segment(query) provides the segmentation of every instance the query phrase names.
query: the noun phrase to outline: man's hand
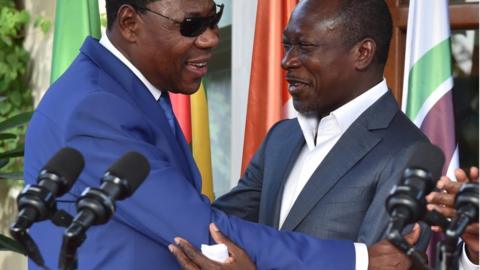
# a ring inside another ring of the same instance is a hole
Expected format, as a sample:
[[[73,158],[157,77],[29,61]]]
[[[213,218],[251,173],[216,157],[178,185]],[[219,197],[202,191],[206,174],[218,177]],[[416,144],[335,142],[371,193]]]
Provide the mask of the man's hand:
[[[455,169],[455,177],[457,178],[457,182],[453,182],[446,176],[441,177],[437,184],[437,188],[443,192],[431,192],[426,198],[428,203],[427,208],[429,210],[435,210],[439,212],[447,218],[453,218],[455,215],[455,197],[463,183],[469,182],[469,178],[465,172],[461,169]],[[467,248],[467,254],[470,260],[476,264],[479,264],[479,223],[478,222],[468,226],[462,236]],[[476,167],[470,167],[470,181],[475,182],[479,182],[479,169]],[[438,232],[442,229],[438,227],[432,227],[433,231]]]
[[[462,237],[465,243],[467,248],[466,249],[468,258],[474,263],[477,265],[479,264],[479,223],[477,222],[472,224],[467,227]]]
[[[209,270],[252,270],[257,269],[246,252],[221,233],[216,226],[212,223],[209,228],[212,236],[216,243],[222,243],[226,245],[230,256],[225,263],[219,263],[209,259],[193,246],[186,240],[181,238],[175,238],[176,245],[169,245],[169,249],[175,256],[182,269],[187,270],[198,270],[202,269]]]
[[[368,270],[381,269],[393,269],[397,270],[410,269],[412,265],[411,261],[406,255],[387,240],[382,240],[368,248],[369,262]],[[414,245],[418,239],[420,235],[420,228],[418,224],[416,224],[411,232],[405,236],[405,239],[410,245]]]
[[[463,183],[470,181],[467,175],[462,169],[456,169],[455,172],[456,182],[454,182],[446,176],[442,176],[437,183],[437,188],[442,192],[433,192],[426,196],[426,199],[428,203],[427,208],[429,210],[435,210],[443,215],[448,218],[454,217],[455,213],[455,197]],[[473,182],[478,182],[479,176],[479,170],[475,167],[470,167],[470,176]],[[438,231],[439,227],[434,230]]]

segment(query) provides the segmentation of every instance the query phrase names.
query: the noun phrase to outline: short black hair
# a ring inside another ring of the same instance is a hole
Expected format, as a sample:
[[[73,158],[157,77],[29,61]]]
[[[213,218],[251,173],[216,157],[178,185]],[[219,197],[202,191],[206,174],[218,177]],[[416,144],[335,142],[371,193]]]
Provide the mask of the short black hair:
[[[385,0],[340,0],[340,4],[338,8],[339,23],[342,25],[342,30],[345,41],[348,45],[353,45],[365,38],[371,38],[375,41],[377,48],[373,61],[380,65],[384,66],[387,60],[392,33],[392,20],[391,15]]]
[[[145,8],[147,4],[151,2],[157,1],[159,0],[106,0],[107,23],[107,29],[110,30],[117,16],[118,11],[121,6],[126,4],[131,6],[137,10],[140,9]]]

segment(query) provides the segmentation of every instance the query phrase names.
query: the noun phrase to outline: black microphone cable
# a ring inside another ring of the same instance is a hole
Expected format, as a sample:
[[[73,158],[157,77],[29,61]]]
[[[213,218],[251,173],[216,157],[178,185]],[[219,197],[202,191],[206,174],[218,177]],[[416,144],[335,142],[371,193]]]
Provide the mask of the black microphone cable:
[[[47,270],[43,258],[37,246],[30,236],[27,231],[34,223],[48,219],[58,220],[54,223],[65,224],[69,223],[69,216],[65,213],[57,210],[55,198],[64,195],[71,187],[80,174],[84,166],[84,160],[80,152],[72,148],[66,147],[57,152],[47,163],[42,169],[38,176],[36,185],[27,185],[17,198],[18,209],[19,213],[16,220],[10,227],[10,233],[14,239],[18,241],[25,249],[28,257],[39,266]]]
[[[70,270],[77,269],[77,250],[86,239],[86,232],[90,226],[104,224],[111,218],[115,211],[115,201],[124,199],[131,196],[148,175],[150,170],[150,165],[144,156],[136,152],[128,152],[113,164],[105,173],[101,180],[102,183],[100,188],[88,187],[77,201],[77,214],[72,223],[64,233],[59,262],[59,268],[65,270]]]

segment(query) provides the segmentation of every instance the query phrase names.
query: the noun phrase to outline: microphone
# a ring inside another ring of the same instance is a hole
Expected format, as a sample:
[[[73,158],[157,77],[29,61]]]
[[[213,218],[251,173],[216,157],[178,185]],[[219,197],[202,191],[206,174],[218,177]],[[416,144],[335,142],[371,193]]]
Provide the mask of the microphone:
[[[393,244],[414,260],[414,262],[425,269],[428,268],[427,262],[415,247],[411,247],[401,234],[401,232],[407,224],[415,222],[424,216],[426,212],[426,201],[425,196],[433,190],[437,181],[440,177],[444,161],[444,157],[442,151],[437,147],[429,143],[417,143],[410,147],[413,150],[409,150],[410,156],[399,184],[393,188],[386,201],[386,208],[391,217],[387,230],[387,239]]]
[[[44,267],[44,262],[36,245],[26,231],[33,223],[52,218],[57,211],[55,198],[64,195],[72,186],[84,167],[84,160],[80,152],[72,148],[66,147],[56,153],[47,163],[42,169],[38,176],[36,185],[27,185],[17,198],[17,202],[19,213],[15,222],[10,227],[10,234],[25,247],[28,256],[38,265]]]
[[[85,234],[90,226],[104,224],[110,219],[115,211],[115,201],[125,199],[132,195],[138,187],[148,175],[150,170],[150,166],[146,158],[142,155],[136,152],[128,152],[113,164],[106,172],[101,180],[102,183],[100,188],[88,187],[77,201],[77,214],[72,223],[65,231],[61,251],[59,265],[60,269],[76,269],[76,251],[86,238]]]
[[[450,224],[445,232],[445,238],[438,245],[436,263],[438,269],[458,269],[458,260],[460,253],[457,246],[458,244],[458,239],[469,224],[478,221],[479,186],[478,183],[464,183],[455,197],[455,207],[457,211],[457,215]]]
[[[457,211],[457,216],[450,225],[448,230],[446,232],[447,237],[456,237],[460,236],[468,225],[478,220],[479,214],[478,215],[479,207],[479,183],[464,183],[461,187],[455,198],[455,207]]]
[[[394,187],[391,193],[387,198],[386,205],[388,213],[391,215],[391,220],[394,221],[394,229],[402,230],[406,224],[412,223],[422,218],[426,211],[426,201],[425,196],[431,192],[435,187],[436,183],[440,177],[444,161],[444,156],[442,150],[430,143],[416,143],[412,148],[411,156],[404,171],[400,184]]]

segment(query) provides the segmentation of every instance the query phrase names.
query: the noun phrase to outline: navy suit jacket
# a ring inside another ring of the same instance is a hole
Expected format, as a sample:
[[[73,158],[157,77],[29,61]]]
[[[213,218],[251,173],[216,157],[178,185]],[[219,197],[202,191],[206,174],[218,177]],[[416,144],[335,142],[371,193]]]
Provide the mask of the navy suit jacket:
[[[149,176],[130,198],[117,202],[117,212],[107,224],[89,228],[86,240],[78,253],[80,269],[179,269],[178,264],[166,247],[177,235],[189,240],[196,246],[211,241],[208,231],[208,223],[215,222],[219,229],[244,248],[260,269],[353,269],[355,258],[352,241],[322,240],[308,237],[297,233],[282,233],[266,226],[251,223],[225,214],[212,208],[208,199],[200,194],[201,179],[189,149],[177,124],[176,128],[178,136],[173,135],[163,112],[151,94],[136,76],[121,62],[94,39],[87,38],[78,56],[66,72],[50,87],[34,114],[27,131],[25,153],[25,178],[27,183],[35,183],[37,174],[55,152],[68,145],[82,151],[87,165],[71,190],[59,200],[58,207],[75,215],[75,201],[87,186],[98,187],[104,171],[119,157],[128,151],[137,151],[146,156],[150,163],[151,169]],[[30,231],[44,256],[47,266],[56,268],[64,229],[55,227],[49,220],[33,225]],[[37,269],[31,262],[30,269]]]
[[[382,239],[389,219],[385,209],[385,200],[391,189],[399,181],[408,160],[408,147],[419,141],[428,141],[421,131],[400,111],[392,94],[389,91],[358,117],[338,141],[315,171],[299,195],[282,226],[282,230],[295,231],[325,239],[347,239],[372,245]],[[292,119],[279,122],[270,129],[266,138],[244,173],[237,186],[231,191],[217,200],[214,206],[230,214],[252,221],[278,228],[281,204],[284,185],[301,150],[306,143],[297,119]]]

